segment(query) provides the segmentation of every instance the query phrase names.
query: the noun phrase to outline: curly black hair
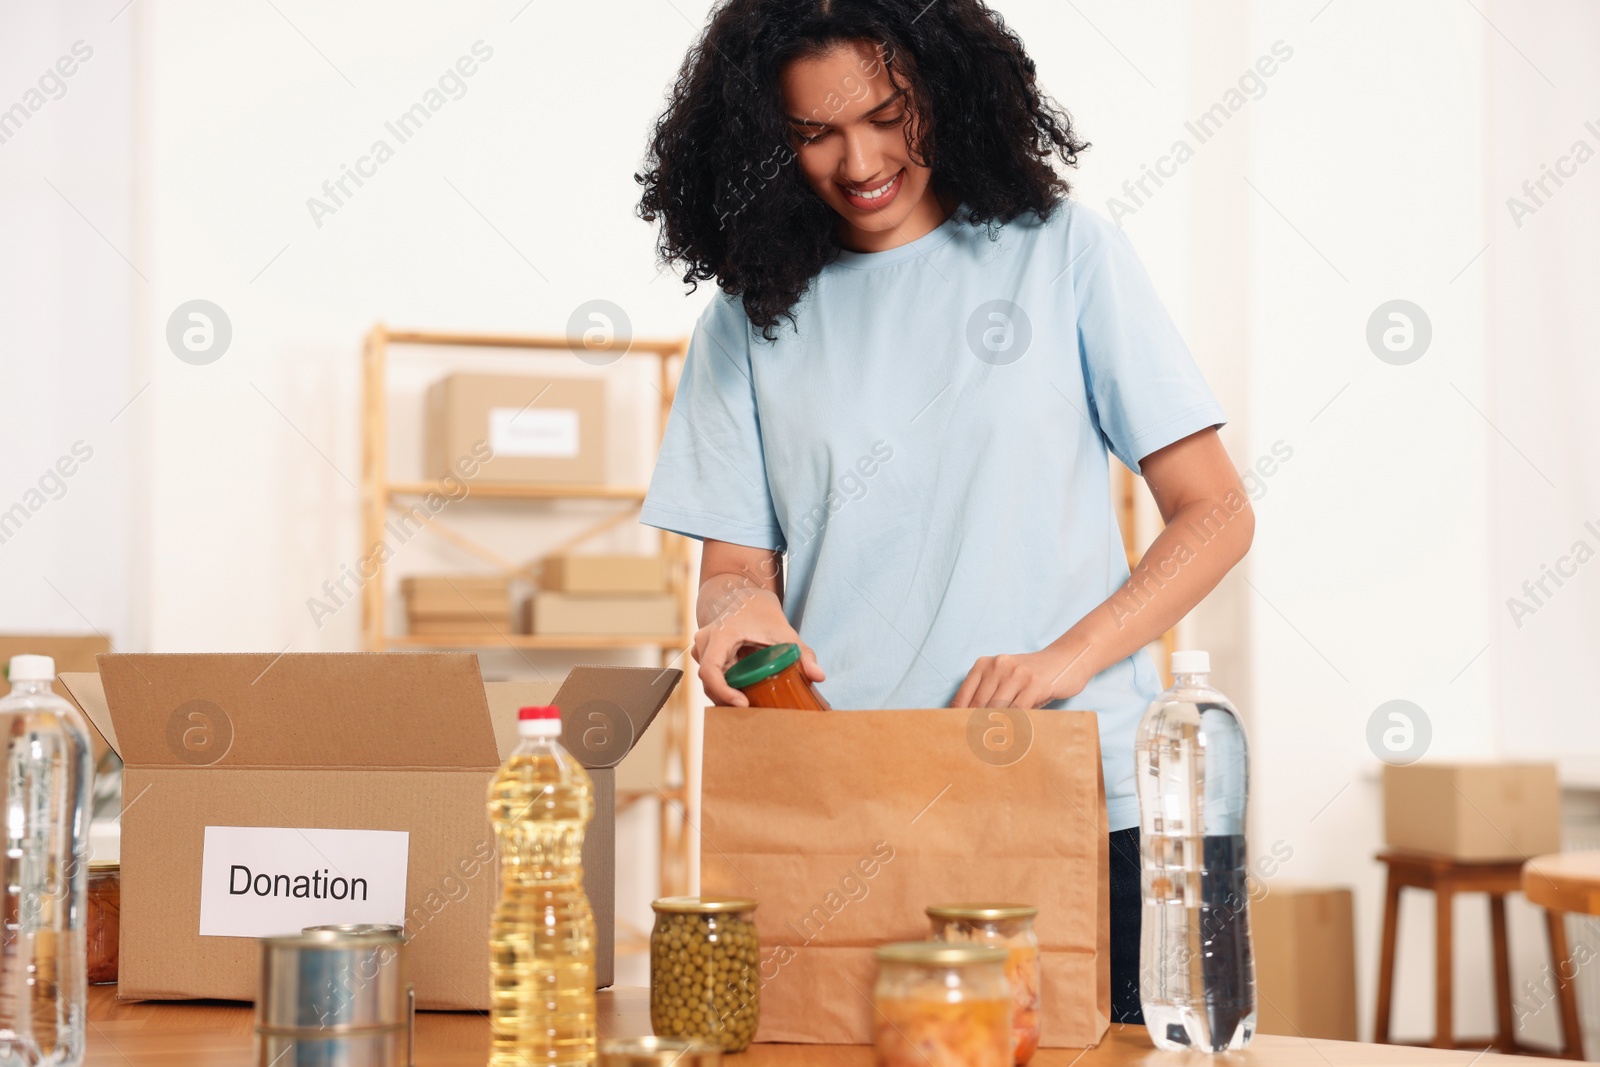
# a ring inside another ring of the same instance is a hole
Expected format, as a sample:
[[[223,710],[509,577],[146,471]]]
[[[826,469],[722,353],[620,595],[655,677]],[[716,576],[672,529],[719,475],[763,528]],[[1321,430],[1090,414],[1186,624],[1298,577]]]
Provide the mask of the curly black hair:
[[[634,175],[644,190],[636,212],[646,221],[662,220],[657,248],[663,264],[678,263],[692,292],[700,281],[715,278],[724,292],[740,297],[748,317],[769,341],[822,267],[837,255],[836,214],[811,188],[795,163],[794,137],[781,105],[780,72],[793,59],[818,55],[841,43],[863,41],[880,45],[893,84],[908,91],[917,115],[906,125],[908,148],[919,162],[931,166],[930,190],[968,206],[972,223],[990,228],[1032,210],[1042,221],[1070,189],[1051,161],[1055,153],[1070,167],[1088,144],[1076,138],[1069,115],[1036,84],[1036,66],[1000,15],[977,0],[729,0],[713,11],[703,36],[688,53],[651,137],[644,173]]]

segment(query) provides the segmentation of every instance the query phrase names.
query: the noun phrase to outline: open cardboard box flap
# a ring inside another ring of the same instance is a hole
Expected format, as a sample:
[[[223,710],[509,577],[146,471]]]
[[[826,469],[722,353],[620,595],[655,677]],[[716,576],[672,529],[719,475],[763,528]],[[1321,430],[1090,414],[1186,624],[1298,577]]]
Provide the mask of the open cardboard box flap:
[[[476,657],[470,653],[420,653],[268,654],[108,654],[98,657],[100,676],[124,763],[133,767],[194,766],[198,750],[207,749],[200,763],[240,768],[491,768],[500,764]]]
[[[286,655],[290,674],[312,679],[344,675],[337,686],[312,686],[289,712],[284,711],[284,693],[230,699],[227,714],[236,736],[218,764],[253,767],[497,767],[517,744],[517,710],[531,704],[555,704],[563,709],[563,744],[589,769],[615,767],[650,726],[682,676],[679,669],[579,665],[559,684],[534,681],[482,682],[473,653],[334,653]],[[202,747],[205,721],[189,717],[219,706],[203,697],[184,716],[174,716],[181,703],[162,716],[158,708],[176,692],[229,690],[241,672],[222,662],[212,663],[209,690],[193,682],[198,675],[180,660],[202,667],[207,660],[273,660],[271,654],[112,654],[102,656],[101,672],[63,672],[59,678],[104,741],[129,766],[193,766],[196,762],[175,757],[169,734],[176,718],[178,748]],[[462,662],[427,667],[418,689],[410,671],[396,672],[373,657],[439,657]],[[372,687],[348,684],[353,671],[333,661],[364,661],[369,665],[355,676],[375,682]],[[476,703],[483,715],[445,716],[438,709]],[[124,752],[116,723],[122,722],[135,741]],[[295,747],[307,744],[306,722],[316,726],[315,751]],[[484,757],[481,725],[487,721],[492,755]],[[259,725],[240,743],[237,726],[242,722]],[[108,685],[120,710],[112,714]],[[374,754],[381,752],[397,757],[389,763]],[[286,691],[306,688],[298,679]],[[446,674],[449,683],[440,685],[437,673]],[[128,659],[127,670],[113,662]]]
[[[498,887],[485,801],[488,779],[516,744],[516,710],[526,703],[556,703],[562,708],[564,744],[591,771],[597,810],[584,845],[585,886],[598,919],[597,980],[611,983],[615,863],[614,768],[654,719],[682,675],[677,669],[575,666],[552,696],[549,683],[484,683],[472,652],[262,654],[103,654],[98,674],[68,673],[61,679],[99,733],[124,760],[120,997],[125,999],[254,998],[259,961],[254,938],[199,935],[200,879],[206,826],[406,830],[409,835],[405,905],[418,1007],[480,1010],[488,1007],[488,924]]]

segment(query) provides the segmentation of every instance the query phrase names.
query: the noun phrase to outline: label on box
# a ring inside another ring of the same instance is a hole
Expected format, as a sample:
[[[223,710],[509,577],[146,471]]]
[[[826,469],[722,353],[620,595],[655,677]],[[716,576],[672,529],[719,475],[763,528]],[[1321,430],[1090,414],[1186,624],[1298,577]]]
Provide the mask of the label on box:
[[[490,409],[490,444],[495,456],[554,458],[576,458],[580,451],[578,410],[568,408],[523,408],[497,407]]]
[[[295,933],[307,926],[334,924],[404,924],[409,834],[403,831],[259,827],[206,826],[202,861],[199,933],[203,936],[259,937]]]

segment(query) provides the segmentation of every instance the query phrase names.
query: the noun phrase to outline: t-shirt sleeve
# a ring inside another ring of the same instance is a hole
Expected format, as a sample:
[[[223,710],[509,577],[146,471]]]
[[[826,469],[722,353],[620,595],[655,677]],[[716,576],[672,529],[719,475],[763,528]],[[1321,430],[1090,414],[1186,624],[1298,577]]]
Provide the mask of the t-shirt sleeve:
[[[1071,205],[1068,257],[1076,263],[1073,280],[1078,319],[1078,341],[1086,387],[1098,428],[1116,458],[1137,474],[1144,457],[1191,434],[1226,423],[1225,414],[1199,370],[1125,233],[1085,207]]]
[[[640,517],[645,524],[700,539],[714,539],[757,548],[782,550],[786,544],[774,511],[768,484],[756,400],[751,376],[748,320],[738,299],[719,292],[700,317],[691,337],[659,454]]]

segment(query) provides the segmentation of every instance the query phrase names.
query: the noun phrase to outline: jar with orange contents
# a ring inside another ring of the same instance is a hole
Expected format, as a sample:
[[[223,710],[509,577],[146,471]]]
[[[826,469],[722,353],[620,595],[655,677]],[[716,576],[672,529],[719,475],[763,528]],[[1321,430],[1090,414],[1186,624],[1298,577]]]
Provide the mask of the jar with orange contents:
[[[878,976],[874,991],[875,1067],[1008,1067],[1011,1063],[1011,1006],[1005,973],[1007,950],[989,945],[910,942],[885,945],[877,948]]]
[[[86,900],[87,983],[92,984],[116,983],[118,979],[120,915],[120,864],[116,861],[91,861],[89,865]]]
[[[735,662],[724,675],[728,685],[743,692],[753,707],[811,710],[831,710],[826,702],[814,688],[801,669],[799,645],[789,642],[760,648]]]
[[[1029,905],[964,903],[935,905],[927,908],[926,913],[932,922],[934,939],[942,942],[987,944],[1005,949],[1008,954],[1006,971],[1012,1002],[1012,1061],[1019,1065],[1028,1063],[1038,1047],[1041,1032],[1039,943],[1034,927],[1037,908]]]

